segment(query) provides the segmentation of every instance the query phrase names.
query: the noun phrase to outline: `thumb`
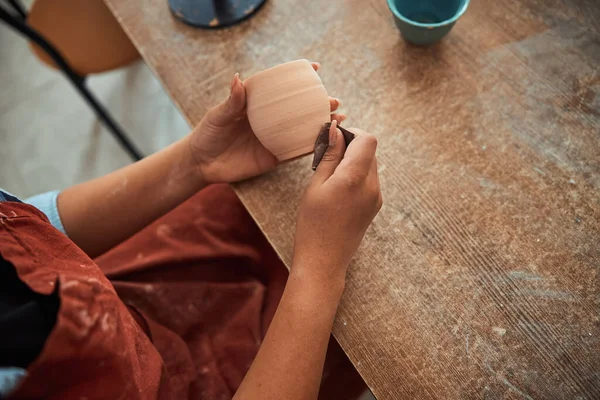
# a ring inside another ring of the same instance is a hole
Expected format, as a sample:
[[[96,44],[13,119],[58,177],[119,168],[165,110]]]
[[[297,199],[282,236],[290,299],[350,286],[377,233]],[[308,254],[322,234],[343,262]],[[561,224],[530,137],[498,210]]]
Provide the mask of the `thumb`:
[[[329,132],[329,145],[326,152],[320,162],[312,179],[320,184],[325,182],[334,173],[336,168],[342,160],[345,152],[345,142],[341,131],[337,127],[337,122],[333,119]]]
[[[231,94],[227,99],[219,104],[210,111],[212,123],[217,126],[225,126],[242,116],[245,111],[246,103],[246,97],[245,88],[242,81],[239,78],[239,74],[236,74],[232,80],[231,85]]]

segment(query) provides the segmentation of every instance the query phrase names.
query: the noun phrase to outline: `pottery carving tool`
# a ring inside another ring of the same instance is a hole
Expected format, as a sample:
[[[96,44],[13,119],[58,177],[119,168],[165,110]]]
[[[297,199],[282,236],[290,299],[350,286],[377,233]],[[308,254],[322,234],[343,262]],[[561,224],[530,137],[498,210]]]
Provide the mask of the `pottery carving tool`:
[[[331,122],[329,122],[324,124],[317,138],[315,143],[314,156],[312,165],[312,169],[315,170],[321,161],[329,146],[329,131],[331,126]],[[337,127],[342,132],[346,146],[346,148],[355,137],[355,134],[345,129],[338,124]]]

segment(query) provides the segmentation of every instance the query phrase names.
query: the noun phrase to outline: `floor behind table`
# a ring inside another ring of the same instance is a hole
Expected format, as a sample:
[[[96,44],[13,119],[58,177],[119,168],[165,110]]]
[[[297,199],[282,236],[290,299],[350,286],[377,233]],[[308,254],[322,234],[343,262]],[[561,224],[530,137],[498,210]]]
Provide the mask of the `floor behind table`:
[[[54,189],[60,189],[104,174],[129,164],[131,160],[62,73],[42,65],[31,52],[26,40],[0,22],[0,86],[1,90],[0,103],[0,186],[18,196],[23,197]],[[108,73],[90,76],[88,82],[90,88],[120,124],[132,140],[146,156],[177,140],[188,132],[187,124],[155,78],[141,60],[130,66]]]

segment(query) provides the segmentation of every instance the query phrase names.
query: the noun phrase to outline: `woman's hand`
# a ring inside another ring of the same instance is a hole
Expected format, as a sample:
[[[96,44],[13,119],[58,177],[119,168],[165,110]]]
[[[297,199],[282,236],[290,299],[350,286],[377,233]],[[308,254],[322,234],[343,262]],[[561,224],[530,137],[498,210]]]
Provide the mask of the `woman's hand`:
[[[295,239],[295,252],[290,274],[282,298],[257,355],[250,369],[235,395],[233,400],[258,399],[283,399],[294,400],[317,399],[321,380],[326,352],[335,315],[343,291],[346,269],[360,243],[367,228],[382,205],[375,154],[377,143],[374,137],[359,130],[351,130],[357,135],[344,154],[345,146],[342,134],[333,121],[330,131],[330,147],[318,167],[305,193],[300,206]]]
[[[343,283],[348,265],[357,249],[368,227],[382,206],[382,200],[377,169],[376,151],[377,143],[375,137],[357,129],[350,129],[356,136],[346,149],[342,134],[334,121],[331,126],[329,147],[306,190],[300,206],[296,229],[294,259],[292,266],[292,273],[310,277],[312,282]]]
[[[264,147],[257,138],[251,128],[246,111],[246,94],[244,85],[236,73],[231,83],[231,93],[229,98],[209,111],[192,132],[189,138],[192,156],[196,163],[202,178],[206,183],[233,182],[259,175],[275,168],[278,163],[277,158]],[[340,106],[339,100],[330,97],[330,107],[332,113]],[[343,121],[346,116],[339,114],[332,114],[332,120]],[[317,71],[319,67],[319,63],[313,63],[313,68]]]

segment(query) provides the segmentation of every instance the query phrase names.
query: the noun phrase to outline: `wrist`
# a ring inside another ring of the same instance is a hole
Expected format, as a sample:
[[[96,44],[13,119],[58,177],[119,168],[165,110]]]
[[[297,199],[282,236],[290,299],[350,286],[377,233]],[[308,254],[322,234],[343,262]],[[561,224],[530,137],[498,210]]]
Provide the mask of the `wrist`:
[[[192,176],[194,176],[197,183],[201,188],[205,187],[211,183],[205,177],[203,170],[203,165],[200,159],[195,156],[191,142],[191,135],[187,135],[178,142],[177,143],[178,147],[180,147],[181,159],[183,165],[188,168]]]
[[[306,290],[316,292],[316,294],[336,297],[340,298],[345,287],[346,268],[336,267],[308,261],[299,260],[295,260],[290,270],[289,280],[306,288]]]

